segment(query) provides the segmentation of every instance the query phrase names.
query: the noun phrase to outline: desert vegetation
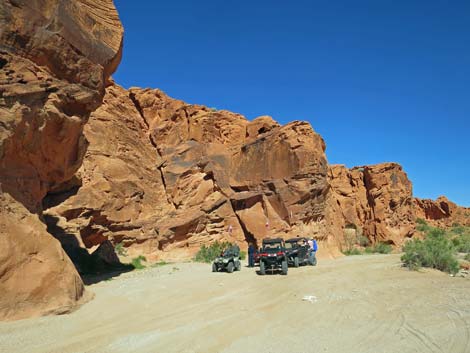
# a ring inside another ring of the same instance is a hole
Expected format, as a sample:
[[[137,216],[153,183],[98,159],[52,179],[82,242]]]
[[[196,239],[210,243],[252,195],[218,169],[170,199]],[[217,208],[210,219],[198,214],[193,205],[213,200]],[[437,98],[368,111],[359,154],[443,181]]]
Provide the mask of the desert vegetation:
[[[401,258],[404,265],[410,269],[416,270],[422,267],[434,268],[449,273],[454,274],[459,271],[459,267],[458,253],[466,253],[464,260],[470,259],[470,227],[465,227],[455,223],[451,228],[446,230],[428,225],[426,221],[419,219],[417,221],[417,230],[424,234],[424,240],[416,239],[407,242],[403,248],[404,253]]]
[[[383,242],[379,242],[375,244],[371,244],[370,240],[365,236],[363,234],[361,228],[354,225],[347,225],[344,231],[344,243],[343,254],[348,255],[358,255],[378,253],[383,254],[389,254],[392,250],[392,246]]]
[[[209,263],[213,261],[227,248],[232,245],[230,242],[224,242],[216,241],[211,244],[207,246],[204,243],[194,257],[194,261],[198,262],[202,262]]]
[[[146,256],[140,255],[131,260],[131,265],[135,268],[133,269],[139,270],[143,269],[146,267],[143,263],[142,265],[143,260],[144,262],[147,261],[145,257]]]

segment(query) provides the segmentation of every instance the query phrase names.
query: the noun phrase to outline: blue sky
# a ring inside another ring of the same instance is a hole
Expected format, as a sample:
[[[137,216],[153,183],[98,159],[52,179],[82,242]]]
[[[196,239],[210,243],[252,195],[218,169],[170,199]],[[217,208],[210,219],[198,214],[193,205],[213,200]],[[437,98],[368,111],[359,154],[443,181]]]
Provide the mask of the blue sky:
[[[328,162],[353,166],[392,161],[401,163],[413,182],[415,196],[431,199],[443,194],[465,207],[470,205],[470,0],[439,1],[435,0],[275,1],[219,1],[143,1],[115,0],[125,31],[124,56],[114,79],[125,87],[137,86],[159,88],[178,99],[240,113],[251,119],[261,115],[270,115],[281,123],[297,120],[308,120],[326,141]]]

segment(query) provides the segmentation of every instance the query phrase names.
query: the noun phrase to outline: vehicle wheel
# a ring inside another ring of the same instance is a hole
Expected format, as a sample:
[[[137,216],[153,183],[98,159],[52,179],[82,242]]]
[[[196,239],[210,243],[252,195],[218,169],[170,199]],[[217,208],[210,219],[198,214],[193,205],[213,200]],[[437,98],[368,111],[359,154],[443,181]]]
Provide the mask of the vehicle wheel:
[[[227,271],[228,273],[232,273],[234,270],[234,266],[233,262],[230,262],[227,266]]]
[[[238,271],[242,270],[241,269],[241,265],[240,261],[237,261],[235,266],[235,270]]]
[[[217,272],[217,267],[215,263],[213,264],[212,265],[212,272]]]
[[[294,259],[294,267],[299,267],[299,259],[300,258],[296,257]]]
[[[261,275],[265,275],[266,271],[265,273],[265,265],[263,261],[260,261],[259,266],[260,264],[260,268],[259,273]]]
[[[287,275],[288,271],[288,265],[287,261],[283,261],[281,265],[282,270],[282,274],[285,275]]]

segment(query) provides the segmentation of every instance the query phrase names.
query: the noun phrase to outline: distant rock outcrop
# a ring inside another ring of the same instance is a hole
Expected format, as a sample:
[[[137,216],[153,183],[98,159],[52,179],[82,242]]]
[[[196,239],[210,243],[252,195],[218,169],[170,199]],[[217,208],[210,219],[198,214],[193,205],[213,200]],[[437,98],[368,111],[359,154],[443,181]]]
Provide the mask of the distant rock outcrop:
[[[441,196],[435,200],[414,198],[414,205],[417,218],[420,218],[426,221],[433,226],[444,227],[450,227],[457,224],[459,225],[470,226],[470,208],[462,207],[450,201],[445,196]]]
[[[74,267],[56,239],[48,233],[42,220],[42,201],[45,195],[72,178],[81,164],[87,144],[81,132],[91,112],[100,105],[104,94],[105,82],[120,61],[123,31],[117,13],[111,0],[96,1],[92,0],[5,0],[0,3],[0,176],[0,249],[0,318],[12,319],[53,312],[64,312],[74,307],[84,292],[83,284]]]
[[[413,206],[412,185],[401,166],[395,163],[385,163],[366,166],[349,169],[341,165],[331,165],[329,171],[329,180],[336,204],[331,206],[336,208],[335,217],[343,229],[347,227],[358,229],[373,242],[384,242],[396,245],[401,245],[405,239],[413,235],[415,228],[415,214]]]

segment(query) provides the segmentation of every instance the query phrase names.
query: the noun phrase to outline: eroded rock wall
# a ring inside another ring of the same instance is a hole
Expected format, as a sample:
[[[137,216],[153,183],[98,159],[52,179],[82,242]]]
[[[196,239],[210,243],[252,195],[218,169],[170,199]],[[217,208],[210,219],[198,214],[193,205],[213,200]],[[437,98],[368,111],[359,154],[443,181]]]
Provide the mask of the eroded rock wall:
[[[456,224],[467,226],[470,226],[470,208],[459,206],[445,197],[445,196],[441,196],[435,200],[414,198],[414,206],[417,218],[421,218],[433,226],[442,227],[446,228]]]
[[[111,0],[5,0],[0,2],[0,185],[2,194],[0,200],[0,240],[2,247],[0,262],[0,318],[14,319],[53,312],[64,312],[73,308],[83,293],[83,284],[75,269],[57,241],[46,230],[42,214],[42,201],[45,195],[73,177],[80,166],[87,146],[82,130],[91,112],[101,104],[106,80],[115,69],[121,57],[122,37],[123,32],[117,13]]]
[[[328,184],[324,142],[308,123],[295,121],[282,127],[266,115],[250,122],[243,116],[226,111],[216,111],[203,106],[189,104],[169,97],[159,90],[133,88],[127,91],[116,85],[109,85],[104,105],[93,113],[84,131],[90,144],[81,172],[83,186],[63,203],[49,209],[47,213],[66,219],[69,228],[74,228],[89,248],[109,237],[115,244],[122,242],[131,254],[145,253],[151,258],[180,259],[191,257],[201,245],[217,240],[235,241],[245,248],[250,241],[260,246],[260,240],[267,236],[292,236],[300,233],[300,226],[324,221]],[[327,238],[326,231],[317,230],[317,235]]]
[[[405,239],[411,237],[415,230],[415,211],[413,206],[412,185],[401,166],[395,163],[384,163],[382,164],[365,166],[348,169],[342,165],[332,165],[329,169],[329,182],[331,186],[333,196],[329,205],[334,211],[332,216],[339,224],[340,228],[358,229],[373,242],[384,242],[396,245],[401,245]]]

